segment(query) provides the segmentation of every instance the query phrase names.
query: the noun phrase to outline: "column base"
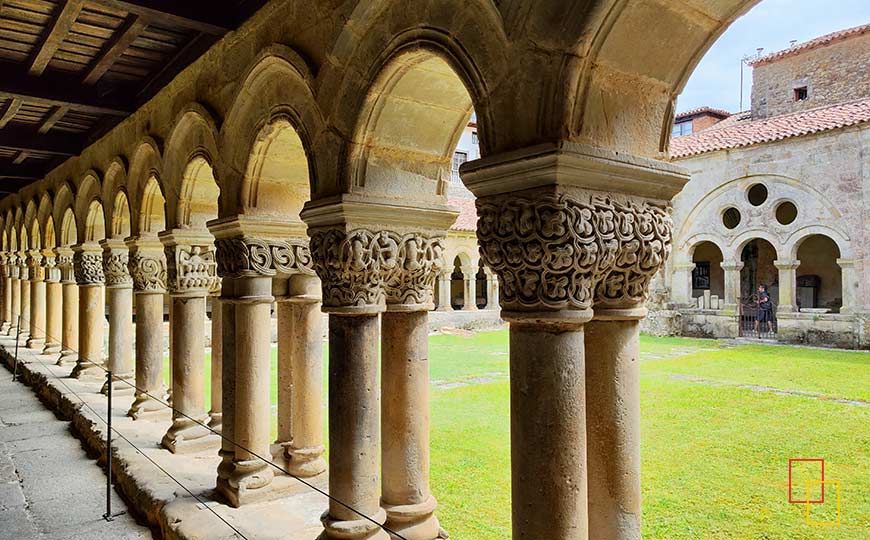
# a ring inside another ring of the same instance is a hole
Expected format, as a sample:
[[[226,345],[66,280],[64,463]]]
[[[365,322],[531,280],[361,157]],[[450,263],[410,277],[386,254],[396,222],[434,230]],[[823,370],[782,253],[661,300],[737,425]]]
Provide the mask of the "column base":
[[[8,333],[12,326],[10,322],[7,321],[0,324],[0,333],[4,334],[8,334]]]
[[[127,415],[135,420],[143,420],[155,422],[160,421],[171,420],[172,412],[170,408],[148,395],[141,394],[136,397],[127,414]]]
[[[33,350],[39,349],[41,350],[45,345],[44,338],[31,338],[33,337],[27,339],[26,346],[29,349],[35,349]]]
[[[80,379],[102,379],[106,377],[106,371],[100,367],[89,362],[83,362],[77,358],[77,362],[70,375],[70,377]]]
[[[324,457],[325,447],[321,446],[312,448],[295,448],[290,445],[285,445],[283,455],[286,467],[289,472],[296,476],[307,478],[313,477],[325,472],[327,469],[327,464]]]
[[[55,354],[60,353],[62,349],[60,343],[54,343],[50,342],[45,344],[41,354]]]
[[[454,311],[452,307],[453,306],[440,306],[435,309],[435,311],[442,312],[449,312]]]
[[[135,391],[133,374],[115,375],[113,373],[113,383],[112,388],[113,396],[127,396],[134,395]],[[108,395],[108,382],[103,384],[100,393]]]
[[[262,502],[285,496],[287,492],[287,485],[282,489],[278,489],[272,484],[275,478],[274,469],[258,458],[244,461],[232,461],[231,470],[224,471],[226,478],[218,477],[217,491],[224,497],[230,505],[237,508],[246,505],[258,502]],[[289,477],[285,477],[300,485],[302,485]]]
[[[427,500],[419,504],[401,505],[390,505],[382,502],[382,506],[387,515],[386,526],[397,533],[407,540],[432,540],[449,538],[449,536],[441,527],[434,513],[437,503],[434,497],[430,495]]]
[[[222,433],[222,412],[217,412],[209,411],[209,420],[208,424],[209,428],[210,428],[218,433]]]
[[[474,306],[463,306],[461,309],[461,311],[474,311],[478,310],[478,308],[475,304]]]
[[[328,511],[321,516],[321,520],[325,530],[319,535],[317,540],[391,540],[389,535],[384,529],[365,519],[351,520],[336,520],[331,518]],[[380,507],[375,515],[369,516],[376,522],[382,524],[386,521],[386,512]]]
[[[221,441],[220,437],[212,433],[208,429],[185,418],[175,420],[161,441],[161,445],[175,454],[195,453],[207,450],[215,450],[219,448]],[[204,415],[196,420],[204,424],[207,420],[207,416]]]
[[[69,366],[77,364],[78,357],[77,353],[71,350],[67,349],[63,349],[56,363],[57,366]]]

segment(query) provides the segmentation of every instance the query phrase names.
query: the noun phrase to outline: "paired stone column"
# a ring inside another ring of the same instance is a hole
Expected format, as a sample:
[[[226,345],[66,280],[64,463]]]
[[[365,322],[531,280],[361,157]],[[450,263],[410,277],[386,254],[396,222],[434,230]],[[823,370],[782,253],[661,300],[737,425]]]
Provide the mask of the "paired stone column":
[[[62,291],[62,306],[61,353],[56,365],[64,366],[75,364],[78,358],[79,334],[78,322],[79,308],[79,292],[75,277],[73,261],[73,250],[69,248],[57,248],[57,265],[60,272],[60,280]]]
[[[61,349],[62,323],[62,286],[60,282],[61,272],[56,263],[55,249],[47,249],[43,251],[45,271],[46,307],[46,321],[45,342],[42,354],[51,354],[60,353]]]
[[[132,279],[136,308],[135,340],[136,348],[134,401],[127,415],[136,420],[161,420],[171,416],[171,409],[164,404],[166,397],[166,388],[163,375],[164,342],[163,335],[163,311],[167,280],[166,261],[162,245],[156,237],[140,237],[126,242],[129,249],[128,271]]]
[[[307,242],[294,240],[286,241],[260,238],[247,235],[259,233],[262,226],[266,232],[277,233],[277,224],[252,224],[242,218],[210,223],[210,229],[215,233],[219,271],[227,290],[222,293],[221,304],[234,307],[230,316],[225,308],[222,317],[223,335],[234,334],[233,340],[223,339],[222,355],[232,363],[224,366],[224,381],[223,422],[224,436],[238,442],[238,446],[226,445],[221,450],[223,461],[218,472],[217,490],[235,507],[271,497],[274,468],[260,457],[270,455],[271,406],[270,401],[271,331],[271,314],[273,277],[287,278],[299,274],[313,275]],[[305,443],[307,425],[298,425],[301,436],[298,440],[294,430],[294,443]],[[298,467],[301,475],[312,475],[303,465],[294,463],[291,468]],[[308,336],[295,334],[294,339],[305,340]],[[317,404],[305,403],[309,407],[321,407]],[[227,391],[232,399],[226,399]]]
[[[100,242],[103,249],[103,263],[108,301],[109,332],[108,349],[108,369],[112,371],[114,383],[113,391],[120,395],[131,395],[135,393],[132,384],[134,379],[133,348],[133,281],[128,269],[129,251],[123,240],[107,239]],[[105,384],[101,392],[107,393],[109,387]]]
[[[443,269],[443,258],[435,256],[443,251],[445,235],[436,234],[407,234],[399,238],[395,262],[387,266],[384,281],[386,297],[386,310],[382,317],[381,337],[382,387],[381,422],[382,440],[382,487],[381,504],[387,514],[387,527],[409,540],[430,540],[447,537],[434,514],[437,505],[429,486],[429,424],[428,311],[432,309],[432,300],[435,279]]]
[[[170,325],[173,331],[170,348],[172,380],[173,423],[163,438],[162,445],[175,453],[197,452],[218,447],[221,439],[204,426],[208,421],[204,400],[205,326],[206,316],[206,299],[217,278],[212,238],[207,233],[177,229],[160,233],[160,240],[164,244],[167,263],[170,300],[172,304],[170,312]]]
[[[449,271],[439,274],[438,278],[439,282],[438,295],[438,304],[437,311],[453,311],[452,304],[452,275]]]
[[[841,269],[842,299],[842,304],[840,309],[840,313],[846,314],[854,312],[856,304],[856,292],[857,284],[854,275],[855,260],[851,259],[839,258],[835,260]]]
[[[43,256],[40,250],[34,250],[28,253],[28,264],[30,280],[30,305],[31,312],[29,328],[29,337],[26,343],[27,348],[41,351],[45,344],[46,318],[46,300],[45,277],[46,269],[43,265]]]
[[[719,264],[724,272],[724,294],[725,310],[736,313],[741,299],[741,272],[745,264],[740,261],[725,261]]]
[[[513,540],[581,540],[636,540],[640,538],[639,401],[637,362],[638,323],[651,279],[669,255],[672,225],[666,203],[689,179],[683,170],[668,164],[573,143],[560,142],[478,160],[463,166],[463,180],[475,196],[479,218],[478,235],[482,259],[500,277],[502,317],[510,323],[512,488]]]
[[[497,276],[491,272],[487,272],[487,300],[486,309],[498,309],[499,305],[499,285]]]
[[[405,208],[365,201],[308,204],[301,215],[309,226],[314,265],[322,283],[324,311],[329,312],[329,493],[375,522],[384,523],[387,519],[409,538],[435,538],[438,534],[438,523],[432,514],[436,504],[428,489],[428,408],[420,394],[427,388],[425,333],[425,315],[417,312],[431,308],[432,290],[443,256],[442,240],[456,215],[449,207]],[[389,535],[375,524],[333,500],[322,518],[325,529],[322,539],[389,539]],[[378,315],[385,310],[388,296],[394,313],[384,318],[384,341],[392,346],[384,352],[384,396],[389,395],[382,411],[378,390]],[[381,427],[385,428],[383,449],[380,443]]]
[[[777,307],[777,313],[789,313],[798,311],[798,307],[796,297],[796,271],[800,264],[800,260],[774,260],[774,266],[779,270],[779,303]]]
[[[105,304],[104,297],[104,286],[105,278],[103,269],[102,248],[96,243],[89,242],[73,246],[73,267],[79,290],[79,307],[78,318],[79,326],[78,357],[71,376],[77,378],[105,378],[105,373],[102,348],[103,343]]]
[[[211,389],[211,407],[209,411],[209,427],[216,432],[222,433],[222,353],[222,307],[220,293],[220,286],[217,291],[213,291],[211,297],[211,369],[210,373]]]
[[[2,263],[2,310],[0,310],[0,316],[2,316],[2,323],[0,323],[0,333],[8,333],[9,329],[14,323],[12,319],[12,298],[10,253],[4,252],[0,254],[0,263]]]
[[[323,337],[320,281],[313,275],[299,274],[288,279],[286,295],[278,299],[278,438],[276,442],[282,447],[286,468],[296,476],[313,477],[327,471],[324,456],[322,412],[322,373]]]
[[[21,322],[20,337],[25,338],[29,338],[29,333],[32,313],[31,308],[31,295],[30,266],[28,262],[29,256],[28,252],[22,251],[19,255],[20,278],[19,283],[20,292],[19,296],[20,300],[20,308]]]
[[[463,269],[463,294],[464,292],[462,310],[477,310],[476,295],[476,280],[477,268],[473,267],[469,269]]]
[[[19,256],[16,252],[9,256],[10,264],[9,268],[10,272],[10,311],[11,323],[8,331],[8,335],[13,336],[17,335],[19,328],[21,312],[21,268],[19,264]]]

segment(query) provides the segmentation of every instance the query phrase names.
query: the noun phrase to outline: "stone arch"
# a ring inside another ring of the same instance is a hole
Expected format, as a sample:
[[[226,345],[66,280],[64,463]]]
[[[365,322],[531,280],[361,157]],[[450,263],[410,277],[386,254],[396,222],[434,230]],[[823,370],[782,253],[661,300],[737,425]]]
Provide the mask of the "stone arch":
[[[117,192],[113,200],[112,207],[112,213],[109,225],[108,236],[112,238],[123,239],[131,236],[131,217],[130,206],[125,187],[121,187]]]
[[[27,241],[26,240],[27,249],[41,249],[41,231],[37,217],[38,209],[37,203],[32,199],[27,202],[25,209],[22,231],[22,234],[26,235]]]
[[[175,213],[176,219],[174,226],[185,228],[195,228],[204,229],[208,221],[218,217],[219,209],[220,189],[215,181],[214,170],[210,162],[204,155],[195,154],[185,168],[181,178],[181,188],[177,199],[178,205]]]
[[[59,187],[56,192],[52,209],[52,216],[55,224],[60,224],[60,229],[56,232],[59,234],[58,239],[58,246],[67,247],[77,242],[77,236],[75,226],[75,192],[73,186],[70,182],[63,182]],[[67,236],[68,231],[72,231],[72,237]],[[68,220],[72,220],[71,225]]]
[[[79,242],[97,241],[105,238],[106,223],[101,196],[101,182],[97,172],[91,169],[84,174],[79,186],[75,201],[76,228]],[[94,218],[98,215],[103,219],[102,224],[94,223]]]
[[[692,294],[692,298],[696,298],[707,290],[713,295],[724,299],[725,292],[724,281],[724,270],[721,265],[725,260],[725,252],[716,241],[699,239],[691,245],[689,254],[690,260],[695,266],[690,277]],[[696,284],[701,286],[695,288]],[[718,309],[717,305],[714,309]]]
[[[77,222],[76,224],[75,214],[72,207],[68,206],[62,215],[59,243],[62,247],[69,247],[78,242]]]
[[[840,253],[840,257],[847,258],[855,257],[849,237],[834,228],[822,225],[811,225],[799,229],[793,232],[786,242],[783,251],[784,254],[788,254],[789,258],[793,260],[797,259],[797,254],[802,243],[808,238],[815,235],[820,235],[830,238],[837,246]]]
[[[692,260],[695,249],[698,245],[704,242],[709,242],[716,246],[724,256],[728,251],[728,245],[726,240],[714,234],[708,233],[698,233],[686,239],[680,244],[679,249],[675,250],[677,257],[681,260],[677,262],[687,262]]]
[[[795,272],[796,284],[795,298],[797,306],[802,309],[809,308],[826,308],[834,312],[839,312],[844,303],[843,273],[839,263],[843,254],[839,242],[824,232],[819,231],[803,235],[796,243],[793,259],[800,263]]]
[[[144,187],[153,177],[159,183],[164,166],[159,145],[152,137],[145,136],[138,142],[132,155],[129,172],[127,176],[127,193],[130,198],[128,202],[131,210],[131,234],[136,235],[140,234],[139,225],[143,219],[139,212],[142,207],[142,198]]]
[[[130,214],[127,187],[127,168],[122,158],[116,157],[111,160],[106,168],[103,177],[100,200],[103,202],[107,220],[105,229],[109,238],[124,238],[130,234]]]
[[[321,185],[319,179],[329,175],[320,174],[314,148],[326,134],[323,118],[314,98],[312,71],[306,61],[292,49],[277,44],[266,48],[251,65],[235,98],[220,133],[221,162],[218,180],[222,196],[221,217],[243,213],[286,217],[298,215],[300,209],[299,198],[305,202],[314,194],[338,193],[334,186]],[[323,152],[332,158],[335,153]]]
[[[52,248],[56,247],[56,237],[54,223],[52,216],[52,201],[49,192],[44,192],[40,199],[37,215],[37,220],[43,233],[42,248]]]
[[[779,274],[774,262],[778,259],[782,252],[781,248],[778,249],[774,238],[763,231],[758,231],[741,240],[737,245],[736,259],[744,263],[740,275],[740,298],[745,301],[752,298],[758,285],[763,283],[767,286],[773,300],[774,305],[778,305]]]
[[[726,0],[688,5],[684,2],[628,2],[624,0],[611,0],[593,13],[585,14],[586,25],[577,36],[573,55],[567,56],[563,66],[564,78],[558,88],[566,88],[564,115],[559,113],[559,103],[554,104],[557,118],[568,118],[567,130],[571,139],[649,157],[659,157],[667,151],[674,114],[675,100],[697,64],[712,44],[732,22],[760,0]]]
[[[138,217],[137,230],[139,234],[145,234],[154,235],[166,229],[166,214],[165,209],[166,201],[161,188],[160,184],[155,176],[151,176],[144,185],[141,192],[137,198],[140,202]]]
[[[759,238],[771,244],[779,257],[783,253],[781,241],[767,230],[758,228],[745,231],[730,243],[732,260],[740,260],[741,253],[748,243]]]
[[[218,143],[218,127],[211,113],[201,104],[191,102],[176,117],[170,134],[166,141],[166,149],[162,176],[153,170],[152,174],[160,182],[166,203],[166,222],[168,227],[185,227],[190,226],[191,197],[195,195],[198,182],[191,183],[191,173],[199,174],[201,170],[191,171],[191,162],[207,163],[209,180],[214,184],[213,169],[220,154]],[[208,196],[216,202],[210,204],[217,204],[219,193]]]

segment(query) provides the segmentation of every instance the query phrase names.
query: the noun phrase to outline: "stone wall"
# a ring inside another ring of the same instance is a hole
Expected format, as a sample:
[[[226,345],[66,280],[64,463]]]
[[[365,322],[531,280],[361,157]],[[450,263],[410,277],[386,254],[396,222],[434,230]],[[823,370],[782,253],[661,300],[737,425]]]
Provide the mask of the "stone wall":
[[[753,70],[752,103],[752,118],[764,118],[781,114],[805,110],[825,105],[870,97],[870,32],[822,47],[809,50],[755,66]],[[808,99],[795,101],[794,88],[806,86],[808,90]]]

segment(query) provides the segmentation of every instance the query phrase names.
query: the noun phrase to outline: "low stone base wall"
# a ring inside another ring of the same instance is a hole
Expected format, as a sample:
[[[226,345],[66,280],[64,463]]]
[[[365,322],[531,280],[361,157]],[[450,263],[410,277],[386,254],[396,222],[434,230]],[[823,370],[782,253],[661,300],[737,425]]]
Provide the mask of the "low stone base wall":
[[[680,310],[682,327],[680,335],[688,337],[713,338],[733,338],[738,337],[739,331],[738,317],[735,313],[717,310],[686,309]]]
[[[680,335],[682,330],[682,316],[680,312],[675,310],[650,310],[646,318],[642,319],[640,325],[640,329],[642,333],[659,337]]]

